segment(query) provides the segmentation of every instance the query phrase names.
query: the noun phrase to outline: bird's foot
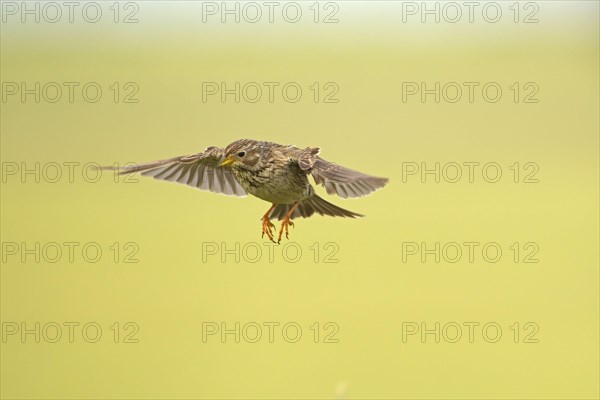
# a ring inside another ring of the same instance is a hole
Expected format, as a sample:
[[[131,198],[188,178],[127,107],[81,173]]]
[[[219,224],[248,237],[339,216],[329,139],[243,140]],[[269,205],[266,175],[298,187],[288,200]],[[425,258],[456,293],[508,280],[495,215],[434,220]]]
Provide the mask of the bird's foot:
[[[278,237],[278,239],[277,243],[279,244],[281,240],[284,229],[285,229],[286,239],[289,239],[289,226],[294,226],[294,224],[289,216],[287,216],[283,218],[281,226]]]
[[[274,232],[276,232],[276,228],[274,224],[271,222],[269,218],[265,216],[265,217],[262,218],[262,236],[263,238],[266,233],[268,237],[272,242],[276,243],[274,240]]]

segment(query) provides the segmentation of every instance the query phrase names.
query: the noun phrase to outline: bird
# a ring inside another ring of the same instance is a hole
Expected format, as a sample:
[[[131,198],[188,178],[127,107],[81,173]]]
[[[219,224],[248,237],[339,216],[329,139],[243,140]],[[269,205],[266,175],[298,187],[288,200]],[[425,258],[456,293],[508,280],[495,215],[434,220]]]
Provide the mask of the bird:
[[[185,184],[203,190],[233,196],[245,197],[249,194],[272,204],[261,219],[262,227],[262,238],[266,235],[270,241],[280,244],[284,232],[289,240],[289,227],[294,225],[293,218],[307,218],[316,213],[325,216],[356,218],[365,216],[337,206],[318,196],[308,179],[310,175],[315,183],[324,187],[328,194],[334,194],[342,198],[353,198],[365,196],[385,186],[388,182],[387,178],[371,176],[336,164],[319,157],[320,147],[299,148],[293,145],[283,145],[273,142],[248,139],[239,139],[223,148],[212,146],[206,148],[203,152],[166,159],[138,165],[101,167],[101,169],[118,170],[118,174],[130,174],[137,173],[157,179]],[[278,219],[281,223],[276,242],[277,229],[270,219]]]

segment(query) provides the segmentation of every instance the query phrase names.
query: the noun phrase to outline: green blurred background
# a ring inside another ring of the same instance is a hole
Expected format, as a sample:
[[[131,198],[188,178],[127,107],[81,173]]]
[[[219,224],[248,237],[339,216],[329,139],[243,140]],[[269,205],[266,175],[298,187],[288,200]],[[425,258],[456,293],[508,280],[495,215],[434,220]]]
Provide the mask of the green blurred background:
[[[34,23],[4,11],[1,32],[1,76],[4,97],[9,83],[97,82],[104,91],[98,103],[85,102],[76,89],[73,104],[64,97],[55,103],[8,95],[1,102],[2,218],[1,318],[3,323],[0,395],[10,398],[599,398],[598,197],[599,38],[597,2],[536,2],[538,23],[522,23],[524,15],[536,10],[520,2],[519,23],[514,23],[513,3],[500,3],[504,14],[498,23],[487,23],[477,8],[472,22],[420,21],[421,14],[403,16],[401,2],[320,2],[319,23],[314,23],[314,2],[300,2],[303,13],[299,23],[287,23],[276,10],[274,23],[261,22],[220,23],[220,14],[203,19],[203,2],[145,2],[119,6],[119,21],[134,10],[138,23],[114,23],[113,2],[101,2],[102,20],[88,24],[76,10],[74,22]],[[390,177],[390,186],[362,200],[345,200],[324,196],[333,203],[368,216],[357,221],[318,217],[298,220],[289,238],[303,254],[295,264],[283,258],[283,245],[275,248],[273,263],[261,238],[259,219],[270,205],[254,198],[230,198],[142,177],[137,183],[115,183],[109,173],[93,184],[80,177],[85,163],[143,162],[201,151],[209,145],[223,146],[242,136],[322,149],[322,157],[370,174]],[[486,263],[478,253],[475,262],[421,262],[417,255],[403,260],[404,243],[498,242],[504,253],[499,263]],[[504,172],[499,183],[488,183],[477,174],[474,182],[447,183],[402,176],[403,162],[428,163],[498,162]],[[204,83],[295,82],[304,89],[297,103],[286,102],[277,89],[272,104],[265,95],[256,103],[211,97],[202,102]],[[465,95],[455,103],[414,96],[403,102],[403,83],[498,82],[504,93],[497,103],[486,102],[477,90],[472,104]],[[56,264],[8,254],[8,244],[25,242],[31,249],[36,242],[98,242],[104,253],[99,263],[85,262],[78,251],[72,264],[64,254]],[[495,322],[504,330],[498,343],[487,343],[478,329],[472,344],[465,329],[458,343],[414,335],[402,341],[405,322],[434,323]],[[277,329],[271,344],[265,327],[258,343],[215,335],[202,342],[205,322],[234,323],[296,322],[304,331],[298,343],[288,343]],[[86,343],[78,329],[71,344],[65,327],[58,343],[6,334],[11,322],[32,328],[35,323],[97,322],[104,334],[97,343]],[[64,176],[55,183],[7,173],[14,165],[31,167],[78,161],[73,183]],[[259,261],[205,253],[212,244],[230,249],[256,246],[264,250]],[[539,263],[514,262],[510,248],[513,243],[537,242]],[[511,164],[537,163],[539,183],[513,183]],[[511,84],[533,82],[539,87],[535,103],[514,102]],[[324,96],[327,81],[337,84],[336,103],[314,102],[310,87],[317,81]],[[125,322],[137,323],[136,343],[123,343]],[[123,263],[127,242],[136,242],[138,263]],[[524,343],[525,323],[536,323],[538,343]],[[123,103],[127,81],[137,84],[136,103]],[[337,324],[336,343],[324,343],[326,322]],[[117,104],[109,87],[116,81],[122,87]],[[116,263],[109,247],[116,241],[122,249]],[[119,343],[114,343],[111,325],[120,323]],[[319,343],[314,343],[311,325],[320,323]],[[325,15],[334,12],[337,23],[321,23]],[[520,323],[518,344],[509,327]],[[324,262],[333,248],[338,263]]]

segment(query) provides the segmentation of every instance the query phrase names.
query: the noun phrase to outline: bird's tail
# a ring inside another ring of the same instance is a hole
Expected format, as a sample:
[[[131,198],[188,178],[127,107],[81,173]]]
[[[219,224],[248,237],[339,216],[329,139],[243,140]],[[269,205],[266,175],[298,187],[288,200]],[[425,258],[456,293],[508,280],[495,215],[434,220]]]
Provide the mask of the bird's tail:
[[[363,215],[347,210],[341,208],[314,194],[303,201],[302,200],[292,215],[292,219],[302,217],[307,218],[316,213],[323,215],[338,217],[350,217],[348,218],[365,217]],[[269,218],[281,220],[283,219],[293,206],[293,204],[279,204],[273,209],[269,215]]]

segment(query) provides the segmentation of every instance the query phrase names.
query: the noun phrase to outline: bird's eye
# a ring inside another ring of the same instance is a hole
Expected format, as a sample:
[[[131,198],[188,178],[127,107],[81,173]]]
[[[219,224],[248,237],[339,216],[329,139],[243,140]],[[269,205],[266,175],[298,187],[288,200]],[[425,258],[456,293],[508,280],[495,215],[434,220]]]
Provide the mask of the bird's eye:
[[[244,157],[246,153],[244,152],[246,151],[242,151],[237,154],[239,158],[240,157]]]

